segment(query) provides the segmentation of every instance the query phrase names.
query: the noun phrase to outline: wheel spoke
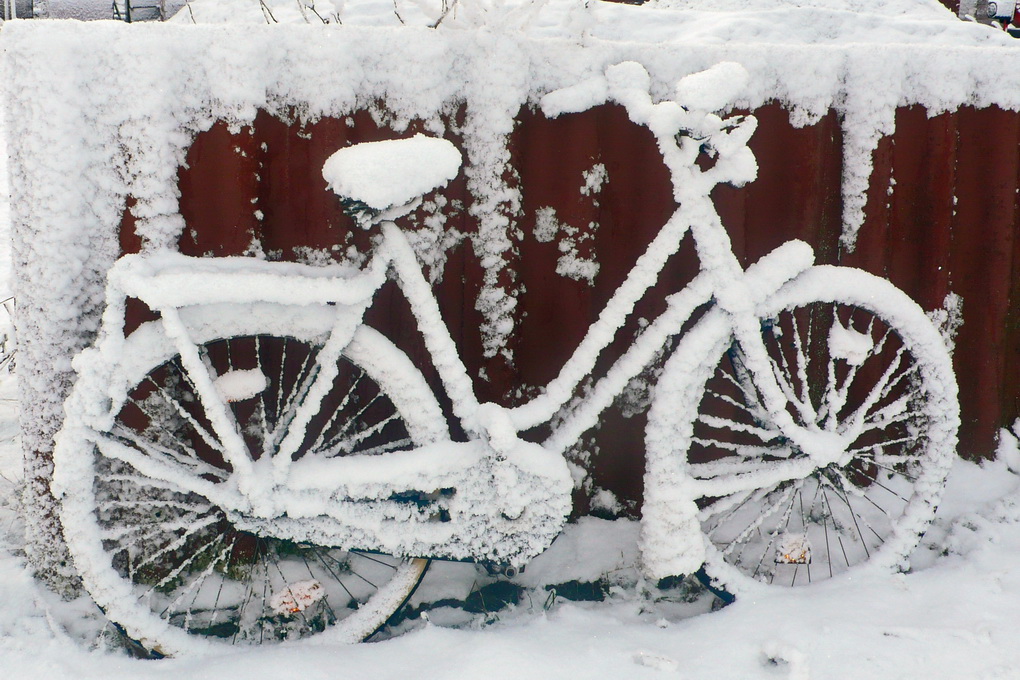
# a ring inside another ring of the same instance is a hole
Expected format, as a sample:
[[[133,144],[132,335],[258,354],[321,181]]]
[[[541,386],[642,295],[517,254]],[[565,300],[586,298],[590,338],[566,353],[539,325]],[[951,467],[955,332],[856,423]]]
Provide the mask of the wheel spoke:
[[[851,563],[847,555],[844,543],[843,542],[841,533],[837,531],[836,536],[838,542],[847,568],[851,567]],[[828,498],[828,495],[823,488],[823,498],[825,507],[828,508],[828,517],[833,520],[834,529],[836,529],[835,515],[833,513],[831,503]]]
[[[383,566],[390,569],[396,570],[397,566],[387,563],[364,552],[360,551],[352,551],[352,553],[357,555],[362,558],[375,563]]]
[[[760,420],[756,417],[762,414],[759,410],[753,410],[745,403],[737,400],[726,394],[709,389],[706,389],[706,394],[722,401],[728,405],[739,409],[755,420]],[[730,377],[728,374],[725,374],[726,379]],[[735,381],[730,380],[730,382],[735,385]]]
[[[305,566],[311,580],[316,581],[318,580],[310,564],[309,564],[304,551],[299,551],[299,555],[302,561]],[[339,619],[329,602],[329,596],[324,596],[321,601],[328,610],[332,620],[335,621]]]
[[[160,615],[165,616],[175,611],[175,606],[183,601],[189,593],[194,592],[190,605],[186,609],[184,622],[182,627],[189,632],[196,608],[195,604],[203,586],[210,575],[214,572],[217,565],[224,557],[228,548],[224,548],[199,575],[192,579],[186,587],[180,590],[180,594],[169,604],[163,610]],[[197,554],[212,546],[221,544],[225,539],[221,533],[195,553]]]
[[[912,483],[918,483],[918,477],[907,473],[894,467],[880,463],[875,457],[871,457],[861,454],[860,459],[888,472],[888,473],[897,475],[906,479]],[[900,462],[904,459],[900,458],[896,462]]]
[[[236,548],[237,540],[236,533],[232,538],[230,543],[225,549],[226,560],[224,567],[224,575],[220,578],[216,596],[212,606],[212,615],[210,625],[215,626],[221,612],[219,605],[223,589],[227,581],[226,574],[229,573],[233,555]]]
[[[692,441],[708,449],[715,449],[733,452],[746,460],[760,460],[760,458],[767,455],[785,457],[784,453],[790,450],[789,447],[779,447],[753,446],[729,442],[716,439],[710,439],[699,437],[693,437]]]
[[[745,527],[735,538],[730,541],[722,551],[723,555],[728,554],[735,548],[738,543],[745,543],[748,537],[760,531],[761,526],[782,506],[790,499],[794,492],[793,488],[789,486],[780,496],[776,501],[766,508]]]
[[[378,402],[381,395],[377,394],[369,400],[347,419],[336,438],[333,439],[327,447],[327,449],[333,448],[338,440],[350,431],[350,428],[356,425],[361,425],[363,422],[363,416],[368,409]]]
[[[774,352],[768,352],[767,355],[774,378],[787,401],[793,406],[803,420],[813,423],[816,419],[816,414],[810,403],[810,399],[804,401],[796,394],[785,353],[780,345],[774,348]],[[777,361],[774,355],[778,355],[780,361]]]
[[[865,419],[865,425],[860,430],[855,433],[857,438],[864,434],[877,430],[885,430],[901,423],[908,423],[916,418],[915,414],[911,413],[909,409],[911,403],[916,402],[917,394],[912,394],[902,398],[903,402],[904,410],[896,415],[890,416],[886,413],[879,419],[874,417]]]
[[[908,366],[896,377],[896,372],[900,369],[903,359],[904,348],[900,347],[897,351],[895,358],[891,361],[880,379],[871,390],[866,398],[861,404],[846,420],[849,428],[858,428],[872,408],[882,400],[897,386],[899,382],[916,368]]]
[[[178,400],[174,398],[150,375],[147,379],[148,383],[154,386],[167,403],[177,411],[208,446],[223,454],[227,453],[222,444],[203,426],[193,416]],[[134,402],[150,419],[155,424],[159,425],[159,419],[152,414],[136,400]],[[197,458],[193,451],[185,447],[187,451]],[[183,441],[177,440],[184,447]]]
[[[315,554],[316,556],[323,566],[347,595],[349,597],[349,601],[358,601],[354,594],[350,591],[344,582],[340,577],[337,570],[327,562],[322,552],[316,549]],[[336,562],[336,560],[330,556]]]
[[[162,589],[178,577],[200,558],[204,550],[199,550],[185,558],[163,578],[143,593],[142,598],[146,597],[154,591]],[[133,565],[133,570],[137,571],[138,567],[153,563],[157,557],[169,553],[171,549],[175,550],[182,547],[186,541],[187,537],[191,536],[196,531],[209,525],[208,523],[190,528],[178,541],[161,550],[142,563]]]
[[[768,442],[782,434],[780,430],[776,429],[766,429],[761,427],[739,423],[727,418],[709,415],[704,415],[699,417],[699,421],[710,427],[737,432],[741,432],[751,434],[757,437],[764,442]]]
[[[388,452],[408,449],[413,445],[413,441],[409,438],[405,437],[385,444],[364,449],[358,451],[357,454],[367,456],[377,455]]]
[[[282,589],[289,589],[290,587],[289,580],[282,570],[278,559],[273,550],[267,548],[266,552],[280,577],[282,585]],[[305,616],[305,610],[302,608],[297,608],[297,612],[301,619],[306,629],[311,629]],[[268,560],[267,562],[267,569],[268,567]]]
[[[344,325],[337,322],[325,342],[316,353],[314,369],[310,371],[310,383],[295,400],[292,414],[285,425],[286,433],[280,443],[273,460],[275,470],[279,473],[287,470],[307,437],[309,424],[320,411],[324,400],[332,389],[339,372],[341,354],[349,337],[339,329]]]
[[[868,547],[868,542],[859,526],[862,522],[868,530],[878,539],[879,543],[884,542],[885,538],[878,533],[853,507],[844,489],[833,483],[829,479],[825,478],[825,480],[836,495],[838,499],[842,500],[847,507],[854,524],[857,534],[868,558],[870,559],[870,551]]]
[[[721,527],[727,524],[732,517],[753,500],[760,501],[760,496],[756,498],[756,493],[764,495],[761,490],[748,490],[742,494],[736,493],[714,501],[699,513],[699,517],[706,525],[708,519],[712,518],[714,522],[714,527],[705,532],[710,536]]]
[[[268,448],[268,441],[272,429],[269,423],[268,411],[266,403],[269,397],[267,388],[260,393],[257,408],[261,430],[262,440],[262,449],[261,454],[264,456],[270,455],[271,451]],[[261,374],[267,376],[266,368],[268,368],[263,362],[262,336],[255,336],[254,340],[256,367]],[[281,385],[278,381],[277,386]]]
[[[388,417],[369,427],[368,426],[346,439],[333,439],[323,453],[327,457],[333,457],[338,455],[342,452],[346,453],[350,453],[354,451],[358,444],[370,437],[380,432],[390,423],[395,422],[399,419],[399,414],[393,413]]]
[[[111,434],[107,435],[93,433],[93,441],[106,458],[119,460],[129,465],[145,477],[165,482],[173,490],[183,492],[194,492],[226,507],[235,507],[236,501],[233,495],[218,485],[210,482],[196,475],[190,470],[171,459],[149,455],[124,443]]]
[[[808,375],[808,359],[805,349],[805,344],[802,339],[797,316],[795,314],[790,316],[795,354],[796,362],[796,372],[797,378],[800,388],[799,401],[803,404],[811,404],[810,388],[810,381]],[[811,348],[811,325],[809,318],[808,333],[806,346]]]
[[[144,453],[157,460],[167,458],[172,459],[168,462],[181,465],[192,474],[199,475],[208,475],[216,478],[221,481],[225,480],[228,476],[225,470],[213,466],[204,461],[193,451],[180,442],[181,447],[192,455],[184,456],[171,448],[162,446],[155,442],[143,439],[136,433],[124,427],[115,426],[110,434],[122,442],[127,442]]]
[[[859,363],[854,363],[847,366],[847,374],[841,381],[837,381],[834,373],[830,373],[830,382],[831,404],[827,411],[831,416],[826,421],[832,429],[836,428],[836,421],[849,401],[850,393],[861,368],[867,364],[870,358],[881,354],[890,335],[891,328],[887,327],[881,338],[869,349],[867,357],[863,358]],[[872,317],[864,334],[870,338],[874,328],[874,318]]]
[[[295,388],[288,394],[281,413],[277,420],[275,429],[267,438],[269,442],[266,450],[271,450],[279,447],[289,431],[300,406],[316,381],[318,365],[317,361],[310,363],[311,353],[305,357],[301,372],[296,379]]]
[[[689,465],[692,476],[699,481],[706,481],[725,476],[751,475],[763,469],[762,455],[772,455],[774,449],[743,447],[735,452],[741,455],[723,458],[706,463],[693,463]]]
[[[97,509],[102,510],[109,510],[118,508],[135,509],[168,509],[184,513],[199,515],[209,511],[213,506],[206,504],[191,504],[162,500],[128,500],[110,499],[97,503]],[[152,522],[159,521],[153,518]]]
[[[769,417],[767,411],[759,401],[757,391],[753,384],[751,376],[745,367],[742,359],[738,360],[741,355],[736,352],[731,352],[730,361],[734,375],[726,371],[722,376],[738,388],[743,398],[743,402],[751,415],[759,422],[769,422]]]
[[[350,558],[346,563],[342,564],[331,555],[328,555],[329,559],[333,560],[337,566],[344,566],[354,576],[375,589],[379,589],[377,585],[357,572],[350,563]],[[348,551],[348,557],[355,555],[362,555],[363,554],[352,551]]]
[[[914,443],[917,439],[913,436],[904,436],[874,444],[846,449],[847,452],[853,454],[854,458],[866,459],[870,461],[874,461],[878,460],[877,453],[891,447],[899,447],[903,445]],[[885,460],[895,463],[903,462],[910,459],[902,455],[889,455],[882,458]],[[873,452],[873,455],[868,456],[866,452]]]
[[[779,505],[786,505],[786,500],[791,501],[779,523],[785,528],[788,527],[796,501],[796,492],[800,489],[799,485],[790,486],[789,492],[783,500],[775,504],[774,509],[778,509]],[[779,535],[779,531],[777,530],[770,533],[768,542],[766,544],[761,556],[750,578],[755,579],[765,562],[769,553],[774,549],[775,542]],[[770,583],[772,578],[774,578],[775,571],[774,568],[770,575]],[[767,515],[763,516],[763,519],[772,514],[772,509]],[[760,522],[756,527],[760,531]]]
[[[255,567],[259,562],[258,558],[260,543],[256,536],[255,545],[255,552],[247,578],[245,582],[245,587],[242,599],[242,603],[237,614],[237,628],[232,639],[232,643],[237,643],[237,636],[241,633],[244,620],[244,612],[255,592],[253,583]],[[265,596],[263,593],[263,612],[265,607]],[[267,583],[266,579],[263,584]]]
[[[358,388],[364,375],[362,372],[352,383],[350,387],[344,394],[340,403],[334,410],[327,422],[320,430],[316,438],[311,447],[313,451],[327,450],[332,448],[332,443],[322,447],[326,434],[334,425],[341,414],[345,413],[347,407]]]

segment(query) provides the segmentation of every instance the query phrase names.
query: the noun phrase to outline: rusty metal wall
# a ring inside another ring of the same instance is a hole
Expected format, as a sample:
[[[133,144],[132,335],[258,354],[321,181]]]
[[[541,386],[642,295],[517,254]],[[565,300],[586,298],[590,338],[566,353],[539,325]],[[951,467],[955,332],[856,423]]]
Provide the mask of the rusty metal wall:
[[[1017,202],[1020,120],[1013,112],[965,107],[954,113],[928,118],[921,108],[898,110],[896,135],[882,141],[876,153],[865,223],[856,252],[841,261],[888,277],[927,309],[936,308],[950,291],[963,297],[963,323],[956,341],[955,360],[962,404],[961,453],[972,458],[992,456],[997,428],[1011,423],[1017,417],[1018,373],[1018,316],[1020,299],[1016,284],[1020,255],[1016,235],[1018,221]],[[896,181],[890,194],[890,178]]]
[[[719,187],[714,197],[739,257],[746,265],[788,239],[800,238],[814,245],[818,262],[853,265],[889,278],[928,310],[939,307],[949,291],[963,296],[964,323],[958,335],[955,358],[964,416],[960,454],[975,459],[992,455],[997,429],[1017,417],[1017,386],[1020,375],[1020,293],[1014,280],[1014,262],[1020,263],[1020,239],[1016,239],[1020,116],[995,109],[965,109],[929,119],[919,107],[898,110],[896,134],[882,141],[875,155],[865,221],[854,253],[841,253],[841,131],[834,112],[812,126],[794,129],[782,107],[772,105],[754,112],[761,124],[751,144],[760,164],[759,180],[743,188]],[[668,174],[648,131],[629,122],[620,107],[607,106],[553,120],[523,110],[509,146],[523,202],[522,237],[507,257],[509,284],[521,290],[512,344],[514,364],[483,356],[475,299],[484,274],[468,240],[450,250],[436,295],[481,399],[516,404],[554,376],[644,248],[673,210]],[[369,251],[369,236],[353,228],[319,173],[324,159],[344,144],[399,136],[360,113],[350,121],[327,119],[306,126],[260,115],[253,126],[233,134],[220,124],[196,138],[180,175],[181,209],[188,227],[179,244],[184,253],[221,255],[242,254],[256,243],[273,258],[296,259],[304,246],[324,251],[339,245]],[[631,403],[608,412],[600,428],[584,439],[594,482],[630,504],[640,502],[644,415]],[[558,219],[589,237],[579,240],[601,263],[594,285],[557,275],[558,239],[542,243],[534,237],[536,211],[554,206]],[[408,307],[391,283],[378,296],[368,319],[411,355],[444,400]],[[668,265],[657,287],[639,303],[637,317],[652,318],[661,307],[663,295],[679,289],[698,270],[692,247],[688,242]],[[443,193],[461,206],[448,211],[447,227],[471,234],[477,227],[467,212],[470,200],[462,173]],[[610,179],[597,198],[581,195],[582,174],[598,161],[606,167]],[[599,370],[621,353],[640,326],[635,322],[620,332]],[[139,246],[126,217],[121,243],[127,252]]]

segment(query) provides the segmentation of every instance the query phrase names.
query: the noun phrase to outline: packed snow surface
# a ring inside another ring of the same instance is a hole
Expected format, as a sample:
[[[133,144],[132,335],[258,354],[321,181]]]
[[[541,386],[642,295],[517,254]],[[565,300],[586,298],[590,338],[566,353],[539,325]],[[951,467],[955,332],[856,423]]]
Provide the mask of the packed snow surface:
[[[0,450],[0,603],[0,662],[5,678],[61,680],[142,680],[168,677],[211,678],[227,675],[250,678],[331,677],[340,667],[352,677],[405,678],[409,667],[422,677],[445,680],[519,678],[559,680],[570,676],[601,679],[678,677],[688,680],[771,680],[775,678],[845,679],[1010,680],[1020,672],[1020,654],[1013,635],[1020,596],[1020,481],[1001,464],[957,463],[937,522],[914,557],[914,573],[835,581],[810,589],[781,590],[711,612],[708,594],[690,603],[656,600],[656,590],[640,582],[635,564],[637,531],[634,522],[587,520],[572,528],[519,579],[530,588],[522,604],[485,623],[481,614],[451,626],[426,624],[388,641],[351,646],[246,648],[204,657],[156,661],[133,660],[112,645],[112,632],[97,610],[84,599],[65,603],[40,587],[25,569],[13,491],[18,472],[16,447],[9,438]],[[471,566],[451,563],[431,571],[422,587],[434,595],[464,597],[473,584]],[[609,580],[609,598],[599,603],[571,602],[551,595],[545,584],[597,577],[600,572]],[[9,405],[3,411],[5,426],[15,414]],[[444,612],[436,609],[429,618],[441,622]]]

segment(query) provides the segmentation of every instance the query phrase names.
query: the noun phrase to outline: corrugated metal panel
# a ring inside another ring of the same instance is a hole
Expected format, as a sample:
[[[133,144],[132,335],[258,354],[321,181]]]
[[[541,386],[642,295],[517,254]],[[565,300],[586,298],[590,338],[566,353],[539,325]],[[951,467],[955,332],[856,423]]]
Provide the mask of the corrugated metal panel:
[[[953,292],[963,297],[964,323],[957,336],[955,359],[963,411],[961,454],[972,458],[992,455],[997,429],[1017,417],[1016,345],[1018,339],[1009,320],[1016,315],[1017,298],[1013,295],[1014,277],[1019,118],[1013,112],[965,107],[957,112],[928,118],[921,108],[898,110],[896,135],[882,141],[876,153],[865,223],[855,252],[842,258],[842,262],[886,276],[928,309],[941,305],[946,293]]]
[[[792,237],[812,243],[819,262],[849,264],[889,278],[928,310],[940,306],[949,291],[962,295],[965,322],[959,333],[955,357],[964,416],[961,454],[973,458],[992,455],[997,428],[1017,417],[1016,386],[1020,377],[1019,316],[1013,271],[1020,243],[1015,237],[1020,117],[995,109],[965,109],[931,118],[919,107],[899,110],[896,135],[883,140],[875,154],[866,218],[854,253],[840,253],[842,144],[839,119],[832,113],[810,127],[793,128],[783,108],[773,105],[754,112],[761,125],[751,144],[760,164],[759,180],[743,188],[720,187],[714,196],[738,255],[746,265]],[[673,210],[669,179],[650,133],[628,121],[622,108],[605,106],[551,121],[529,110],[521,113],[509,146],[524,207],[515,251],[507,253],[506,284],[520,291],[515,332],[511,340],[514,363],[484,357],[479,329],[484,319],[474,305],[484,273],[467,240],[450,250],[436,294],[481,399],[516,404],[554,376],[645,247]],[[222,124],[197,137],[180,176],[181,208],[189,228],[179,244],[186,253],[222,255],[248,253],[254,242],[273,258],[296,259],[304,249],[370,249],[368,236],[354,229],[320,176],[321,163],[335,150],[349,143],[397,136],[361,113],[349,120],[324,120],[303,126],[260,115],[253,127],[232,135]],[[595,483],[637,503],[641,487],[644,416],[620,407],[607,414],[600,430],[587,439]],[[439,386],[409,310],[394,285],[386,287],[369,313],[369,322],[382,329],[419,364],[439,392]],[[557,220],[575,230],[574,241],[601,264],[593,284],[556,274],[560,236],[546,243],[535,238],[536,214],[553,207]],[[689,242],[668,266],[658,286],[639,304],[636,317],[654,317],[667,293],[678,290],[698,269]],[[448,208],[447,228],[471,234],[477,227],[466,211],[470,201],[462,175],[444,193],[458,208]],[[596,196],[582,194],[583,174],[598,164],[605,166],[609,181]],[[603,371],[627,346],[640,326],[634,323],[623,329],[600,365]],[[138,247],[125,232],[125,250]]]

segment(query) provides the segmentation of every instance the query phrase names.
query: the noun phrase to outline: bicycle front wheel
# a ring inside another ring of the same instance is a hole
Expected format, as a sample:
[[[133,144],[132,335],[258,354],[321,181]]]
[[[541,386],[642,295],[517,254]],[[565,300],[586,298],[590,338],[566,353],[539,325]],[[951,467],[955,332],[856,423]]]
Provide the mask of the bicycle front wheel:
[[[731,334],[716,341],[712,364],[690,374],[679,394],[694,395],[688,408],[657,408],[658,427],[676,430],[689,475],[704,489],[720,489],[698,501],[698,517],[705,540],[707,574],[732,593],[766,584],[797,586],[825,580],[866,564],[892,566],[902,563],[932,520],[954,452],[959,419],[955,379],[942,338],[917,305],[890,283],[859,270],[816,266],[788,284],[765,304],[760,317],[761,336],[770,368],[785,398],[787,412],[799,427],[836,447],[827,464],[803,466],[810,472],[789,479],[772,473],[809,462],[808,455],[786,437],[770,416],[744,346]],[[680,362],[672,359],[664,370],[663,385],[684,383]]]
[[[62,491],[61,517],[71,552],[87,589],[110,618],[152,655],[178,654],[208,648],[211,644],[258,644],[317,637],[337,641],[358,641],[374,633],[402,607],[423,576],[429,561],[383,555],[316,540],[313,519],[306,537],[277,532],[272,521],[250,522],[220,500],[230,495],[231,468],[209,414],[212,408],[225,409],[256,465],[274,455],[318,373],[325,369],[317,357],[332,327],[332,316],[300,308],[264,304],[242,309],[185,310],[196,347],[216,387],[215,405],[202,390],[158,322],[150,322],[125,339],[116,360],[122,367],[103,366],[101,353],[93,350],[67,406],[67,424],[58,439],[55,476]],[[337,359],[336,374],[293,457],[375,456],[446,438],[445,422],[427,384],[402,353],[381,335],[364,326]],[[109,408],[112,419],[89,417],[95,398],[119,392],[110,375],[119,375],[125,391]]]

